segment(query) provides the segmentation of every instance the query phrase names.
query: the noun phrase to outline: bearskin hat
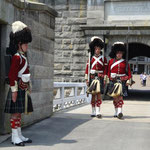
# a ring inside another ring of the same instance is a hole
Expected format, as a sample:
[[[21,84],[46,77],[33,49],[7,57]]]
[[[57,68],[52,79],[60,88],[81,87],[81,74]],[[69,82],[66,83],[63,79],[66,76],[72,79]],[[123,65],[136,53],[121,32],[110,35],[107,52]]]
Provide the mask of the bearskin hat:
[[[112,46],[111,51],[109,55],[111,58],[115,58],[116,57],[116,53],[119,51],[122,51],[123,53],[123,58],[125,58],[126,51],[126,47],[124,43],[122,42],[115,42]]]
[[[17,51],[19,47],[18,46],[19,43],[22,44],[30,43],[32,40],[31,30],[22,22],[20,21],[14,21],[16,22],[12,23],[12,30],[9,37],[10,39],[9,48],[11,55],[14,55]]]
[[[91,54],[92,55],[94,55],[95,47],[96,46],[101,48],[102,50],[104,47],[104,41],[100,38],[96,36],[95,36],[91,38],[91,43],[90,41],[89,46]]]

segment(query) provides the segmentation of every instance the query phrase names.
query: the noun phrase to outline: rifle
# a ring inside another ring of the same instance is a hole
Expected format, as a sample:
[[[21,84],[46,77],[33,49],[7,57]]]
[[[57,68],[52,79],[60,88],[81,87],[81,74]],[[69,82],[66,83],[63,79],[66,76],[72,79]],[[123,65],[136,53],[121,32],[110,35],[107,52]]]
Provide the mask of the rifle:
[[[88,82],[90,86],[90,69],[91,65],[90,67],[91,63],[91,53],[89,49],[89,53],[88,66]]]
[[[128,76],[128,57],[129,51],[128,53],[129,49],[129,45],[128,41],[130,28],[129,27],[128,25],[128,30],[126,38],[126,73]]]

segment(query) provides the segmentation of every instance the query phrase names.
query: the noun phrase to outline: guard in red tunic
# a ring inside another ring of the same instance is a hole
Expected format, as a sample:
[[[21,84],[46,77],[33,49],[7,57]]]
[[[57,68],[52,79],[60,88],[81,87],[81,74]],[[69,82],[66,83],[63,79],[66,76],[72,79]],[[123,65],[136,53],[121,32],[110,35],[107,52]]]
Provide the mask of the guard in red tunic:
[[[92,96],[91,104],[92,108],[92,112],[91,117],[95,117],[100,118],[102,117],[100,113],[100,107],[102,103],[101,93],[102,94],[103,94],[105,81],[107,76],[107,62],[106,58],[102,55],[101,56],[101,51],[104,47],[104,43],[102,39],[94,36],[94,37],[91,38],[91,43],[89,44],[91,56],[89,57],[90,61],[88,61],[87,66],[86,64],[85,78],[86,82],[89,87],[89,90],[88,93],[90,93],[89,91],[94,91],[95,92],[91,92]],[[89,75],[89,79],[88,77]],[[90,62],[90,65],[89,63]]]
[[[115,109],[115,113],[114,117],[118,117],[120,120],[123,116],[122,109],[123,103],[124,105],[123,96],[127,96],[127,86],[130,85],[131,85],[131,73],[130,69],[129,64],[127,66],[126,61],[124,58],[126,53],[126,48],[124,43],[122,42],[115,42],[112,47],[112,49],[109,56],[112,58],[109,62],[108,64],[108,68],[109,86],[109,90],[112,89],[113,89],[114,84],[119,81],[122,85],[122,91],[120,96],[114,97],[113,96],[114,101],[113,102]]]
[[[19,21],[17,21],[12,24],[12,31],[10,34],[10,39],[9,48],[11,55],[12,53],[12,58],[11,65],[8,77],[9,77],[10,90],[6,101],[5,109],[5,113],[10,113],[11,117],[10,121],[12,130],[12,144],[19,146],[24,146],[26,142],[27,143],[31,143],[32,141],[31,139],[27,138],[24,137],[21,132],[21,115],[22,113],[26,113],[26,114],[33,111],[33,109],[30,94],[31,89],[29,68],[27,59],[26,54],[28,47],[28,43],[32,41],[32,38],[30,29],[23,23]]]

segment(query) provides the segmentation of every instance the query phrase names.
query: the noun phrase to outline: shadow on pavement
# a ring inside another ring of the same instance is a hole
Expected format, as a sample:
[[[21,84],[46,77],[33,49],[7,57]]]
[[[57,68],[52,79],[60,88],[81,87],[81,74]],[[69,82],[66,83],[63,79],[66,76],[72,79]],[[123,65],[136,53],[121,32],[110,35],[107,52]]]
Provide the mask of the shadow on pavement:
[[[32,144],[26,144],[26,146],[37,146],[41,145],[48,146],[52,146],[56,144],[63,143],[77,143],[76,139],[72,138],[73,139],[67,139],[67,135],[69,135],[74,129],[83,124],[87,122],[92,119],[88,114],[83,116],[84,115],[76,117],[75,114],[71,114],[72,117],[71,118],[67,117],[65,118],[57,116],[58,117],[52,117],[35,124],[23,130],[24,137],[25,136],[30,138],[34,141],[33,142]],[[0,147],[14,147],[10,142],[10,137],[9,139],[0,145]],[[81,117],[82,119],[79,118]],[[78,115],[80,115],[79,113]]]
[[[125,97],[125,100],[130,100],[133,101],[131,100],[136,101],[150,101],[150,90],[142,90],[138,89],[140,90],[136,89],[130,89],[129,91],[129,95],[126,99]]]
[[[150,120],[150,116],[129,116],[125,115],[124,118],[125,119],[140,119],[149,118]]]

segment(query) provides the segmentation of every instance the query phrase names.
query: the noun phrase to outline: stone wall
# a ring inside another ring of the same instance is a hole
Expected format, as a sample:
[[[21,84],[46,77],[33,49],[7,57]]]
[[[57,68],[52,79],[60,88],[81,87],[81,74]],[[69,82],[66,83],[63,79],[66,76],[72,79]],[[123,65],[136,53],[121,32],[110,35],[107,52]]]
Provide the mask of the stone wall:
[[[55,9],[56,9],[58,13],[58,17],[56,18],[55,35],[56,35],[55,44],[54,73],[54,81],[63,82],[79,82],[84,81],[84,78],[85,64],[87,60],[87,56],[86,58],[88,48],[85,35],[83,30],[80,27],[80,25],[85,25],[87,22],[87,1],[85,0],[55,0]]]
[[[58,17],[56,18],[55,33],[55,38],[54,71],[54,81],[61,82],[84,82],[84,76],[86,64],[88,57],[88,52],[87,52],[89,48],[88,43],[90,42],[90,38],[95,35],[94,34],[94,33],[89,36],[85,35],[85,30],[81,28],[81,26],[85,25],[93,25],[91,26],[102,24],[104,23],[104,0],[51,0],[43,0],[43,2],[54,8],[58,13]],[[103,35],[100,35],[101,38],[103,38]]]
[[[87,25],[99,25],[104,23],[104,0],[88,0],[87,3]]]
[[[1,65],[0,70],[0,134],[3,133],[5,133],[6,129],[8,131],[9,126],[6,124],[8,124],[8,120],[9,116],[5,116],[4,111],[5,100],[8,92],[8,87],[5,83],[5,61],[4,57],[6,52],[6,48],[8,44],[8,35],[10,30],[10,26],[9,23],[13,22],[14,18],[14,16],[12,12],[14,11],[14,7],[5,1],[0,1],[0,31],[1,29],[0,36],[0,67]]]
[[[12,19],[4,20],[6,23],[6,27],[7,31],[6,35],[7,43],[4,50],[3,51],[3,56],[5,55],[5,51],[7,44],[8,46],[9,38],[8,40],[10,29],[10,25],[13,21],[17,20],[21,20],[31,28],[33,37],[33,40],[31,44],[29,44],[28,56],[30,67],[31,72],[32,90],[32,96],[34,111],[31,115],[27,116],[25,115],[23,118],[23,126],[33,123],[39,120],[43,119],[52,115],[53,107],[53,77],[54,55],[54,42],[55,34],[54,30],[55,26],[55,18],[57,14],[57,12],[47,6],[43,4],[35,3],[28,3],[28,5],[26,5],[26,12],[23,11],[24,4],[18,0],[14,0],[13,3],[14,4],[4,1],[0,4],[5,6],[2,6],[6,9],[4,10],[9,10],[9,12],[6,12],[6,16],[9,16],[13,14]],[[4,102],[1,109],[1,113],[3,117],[3,126],[8,127],[9,127],[9,115],[5,114],[2,113],[3,108],[4,106]],[[7,85],[2,89],[6,89],[4,93],[7,93],[8,89]],[[7,132],[9,128],[3,128],[3,132]],[[3,101],[7,100],[6,99],[7,94],[5,94],[5,98],[3,98]],[[4,18],[2,15],[0,19]],[[5,70],[5,68],[3,68],[3,73]],[[4,63],[4,60],[1,62]]]
[[[45,0],[44,2],[57,10],[58,13],[58,17],[56,18],[55,33],[55,42],[54,73],[54,81],[61,82],[84,82],[84,76],[86,64],[88,58],[88,54],[87,50],[89,49],[88,43],[90,42],[90,38],[95,35],[94,34],[90,36],[86,36],[84,30],[80,27],[83,25],[95,25],[104,23],[104,0],[54,0],[56,1],[50,0]],[[102,38],[104,37],[100,35]]]

